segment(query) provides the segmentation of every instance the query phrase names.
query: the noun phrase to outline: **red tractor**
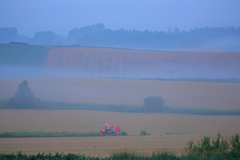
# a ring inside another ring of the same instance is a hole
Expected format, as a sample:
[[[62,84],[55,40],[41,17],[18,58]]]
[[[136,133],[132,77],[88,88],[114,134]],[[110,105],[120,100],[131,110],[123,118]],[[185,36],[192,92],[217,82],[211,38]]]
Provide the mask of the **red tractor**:
[[[120,132],[120,128],[118,125],[115,129],[113,126],[109,125],[108,124],[104,122],[103,124],[105,125],[105,130],[101,130],[96,133],[101,134],[107,135],[112,134],[120,135],[121,133]]]

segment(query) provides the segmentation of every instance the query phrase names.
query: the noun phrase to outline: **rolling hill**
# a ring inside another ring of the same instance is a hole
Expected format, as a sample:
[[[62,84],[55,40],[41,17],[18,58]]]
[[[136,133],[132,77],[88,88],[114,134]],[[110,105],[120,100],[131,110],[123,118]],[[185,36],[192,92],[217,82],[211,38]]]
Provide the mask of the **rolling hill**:
[[[96,78],[138,78],[161,79],[197,78],[202,79],[229,79],[240,78],[240,53],[236,53],[232,52],[228,53],[216,52],[211,53],[203,52],[175,52],[153,51],[136,50],[112,48],[96,48],[92,47],[70,46],[61,47],[55,46],[41,46],[14,44],[0,44],[0,78],[24,78],[28,77],[37,78],[47,78],[51,77],[62,78],[77,78],[81,77]]]

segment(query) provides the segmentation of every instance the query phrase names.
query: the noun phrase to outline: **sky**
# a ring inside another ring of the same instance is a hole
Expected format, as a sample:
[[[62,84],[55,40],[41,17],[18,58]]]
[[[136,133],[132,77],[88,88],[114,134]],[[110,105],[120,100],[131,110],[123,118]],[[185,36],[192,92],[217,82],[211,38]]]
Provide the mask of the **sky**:
[[[29,37],[33,37],[35,32],[50,30],[61,36],[66,36],[71,29],[99,23],[103,23],[105,27],[114,30],[119,29],[134,30],[166,31],[170,28],[173,29],[177,27],[181,30],[189,30],[195,27],[224,27],[231,26],[240,27],[240,0],[16,0],[0,0],[0,27],[16,27],[19,34],[24,35]]]

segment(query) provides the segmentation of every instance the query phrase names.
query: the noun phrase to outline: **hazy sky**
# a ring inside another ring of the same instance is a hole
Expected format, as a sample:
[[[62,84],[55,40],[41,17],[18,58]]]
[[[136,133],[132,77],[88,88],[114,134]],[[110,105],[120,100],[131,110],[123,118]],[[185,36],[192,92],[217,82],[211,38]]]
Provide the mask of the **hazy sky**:
[[[115,29],[121,29],[121,28],[129,30],[133,29],[138,30],[167,31],[169,27],[173,28],[177,27],[181,30],[188,30],[195,27],[203,27],[207,26],[211,27],[234,26],[240,27],[240,0],[0,0],[0,27],[16,27],[19,34],[20,34],[32,37],[36,31],[43,31],[50,30],[60,35],[65,36],[67,35],[68,31],[74,28],[79,28],[83,26],[99,23],[104,23],[106,28]]]

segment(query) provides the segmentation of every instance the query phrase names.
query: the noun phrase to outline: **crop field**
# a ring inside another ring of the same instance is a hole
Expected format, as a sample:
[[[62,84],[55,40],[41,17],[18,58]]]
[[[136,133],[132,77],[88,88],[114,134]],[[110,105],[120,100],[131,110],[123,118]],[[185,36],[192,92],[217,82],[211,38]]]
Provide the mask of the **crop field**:
[[[112,104],[118,104],[137,105],[142,106],[144,98],[156,95],[161,96],[165,101],[165,106],[174,107],[188,107],[208,109],[240,109],[240,83],[231,83],[209,82],[173,81],[146,80],[126,79],[108,79],[86,78],[42,78],[36,79],[30,78],[26,79],[35,97],[36,97],[46,101],[58,101],[78,103]],[[16,93],[18,85],[25,79],[0,79],[0,99],[8,99]]]
[[[103,121],[115,126],[119,125],[122,130],[127,132],[128,136],[87,137],[23,138],[0,138],[0,153],[15,153],[19,151],[29,154],[35,154],[40,152],[49,153],[63,152],[64,153],[79,153],[94,156],[108,156],[115,152],[126,150],[150,155],[154,152],[172,152],[180,155],[184,153],[184,149],[187,145],[188,141],[193,140],[196,142],[205,136],[216,136],[219,131],[225,138],[240,132],[240,116],[214,116],[192,115],[170,114],[124,113],[97,111],[71,110],[0,110],[0,133],[11,132],[18,132],[59,133],[64,132],[89,133],[96,132],[104,128]],[[176,107],[187,107],[211,109],[240,109],[240,83],[199,82],[181,81],[138,80],[136,79],[119,79],[57,78],[29,78],[27,79],[30,88],[35,96],[45,101],[58,101],[80,103],[117,104],[142,105],[145,97],[156,95],[162,96],[165,101],[165,106]],[[16,93],[18,86],[24,79],[0,79],[0,99],[7,99],[11,97]],[[143,136],[139,136],[142,130],[146,130],[151,135]]]
[[[15,153],[18,151],[29,154],[35,154],[40,152],[49,153],[63,152],[66,153],[79,153],[94,156],[107,156],[117,151],[125,150],[125,149],[146,154],[152,154],[152,152],[159,152],[164,151],[173,152],[179,155],[183,153],[188,141],[193,140],[197,142],[199,140],[204,136],[216,136],[219,131],[224,137],[228,137],[234,134],[240,132],[240,116],[211,116],[189,115],[165,114],[130,113],[123,113],[96,111],[72,110],[1,110],[0,115],[0,131],[2,132],[77,132],[81,133],[92,132],[96,132],[104,128],[103,121],[115,126],[119,125],[122,130],[127,132],[129,136],[86,137],[30,138],[0,138],[0,153]],[[143,136],[139,136],[142,130],[145,130],[152,135]]]
[[[240,52],[177,52],[155,51],[151,51],[124,49],[110,48],[103,48],[72,46],[63,47],[49,46],[20,45],[8,44],[0,44],[0,78],[18,78],[23,77],[40,78],[51,77],[64,78],[80,78],[87,77],[96,78],[100,77],[109,78],[186,78],[210,78],[214,79],[229,78],[239,78],[240,67],[239,63],[240,59]]]
[[[88,76],[99,77],[125,77],[130,78],[139,77],[143,77],[147,78],[152,77],[201,77],[207,78],[226,77],[239,77],[237,74],[240,68],[239,63],[240,57],[240,53],[215,53],[181,52],[171,52],[151,51],[133,50],[125,49],[103,48],[75,47],[52,47],[47,53],[43,66],[47,70],[43,70],[42,74],[44,75],[51,70],[68,71],[63,73],[71,77],[75,76],[80,77]],[[52,76],[57,74],[50,73]]]

